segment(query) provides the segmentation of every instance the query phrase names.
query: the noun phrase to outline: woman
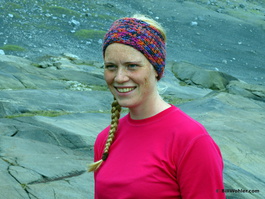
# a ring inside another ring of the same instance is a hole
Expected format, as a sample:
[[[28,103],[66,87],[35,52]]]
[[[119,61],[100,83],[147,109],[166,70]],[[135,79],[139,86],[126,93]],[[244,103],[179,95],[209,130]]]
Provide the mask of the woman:
[[[89,171],[95,171],[95,199],[125,199],[129,198],[142,199],[191,198],[196,199],[206,199],[225,198],[224,193],[220,193],[223,188],[223,179],[222,175],[223,167],[222,157],[218,147],[202,125],[188,116],[178,108],[169,104],[162,99],[157,91],[157,83],[163,75],[166,55],[165,46],[166,37],[163,28],[154,20],[141,16],[135,16],[131,18],[123,18],[115,21],[105,36],[103,46],[103,54],[105,66],[104,74],[106,82],[115,99],[112,105],[112,120],[111,125],[101,132],[96,139],[94,151],[95,155],[95,163],[90,165]],[[121,107],[129,108],[129,114],[119,119]]]

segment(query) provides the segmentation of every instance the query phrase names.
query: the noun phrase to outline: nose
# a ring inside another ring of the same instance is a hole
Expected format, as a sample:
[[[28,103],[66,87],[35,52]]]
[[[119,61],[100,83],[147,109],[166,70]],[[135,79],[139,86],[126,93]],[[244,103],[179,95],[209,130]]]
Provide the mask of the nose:
[[[129,80],[128,74],[125,68],[123,67],[118,67],[118,69],[116,73],[115,80],[117,83],[123,83]]]

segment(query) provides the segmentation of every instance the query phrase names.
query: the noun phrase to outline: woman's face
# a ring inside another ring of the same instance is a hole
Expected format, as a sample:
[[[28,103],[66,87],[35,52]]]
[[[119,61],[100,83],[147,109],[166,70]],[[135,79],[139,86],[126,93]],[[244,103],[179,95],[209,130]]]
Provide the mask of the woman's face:
[[[153,100],[157,93],[156,85],[158,76],[156,72],[151,64],[143,54],[132,47],[122,44],[117,43],[113,43],[106,48],[104,61],[105,67],[104,74],[106,82],[111,92],[117,100],[122,107],[134,108],[135,107],[148,105]]]

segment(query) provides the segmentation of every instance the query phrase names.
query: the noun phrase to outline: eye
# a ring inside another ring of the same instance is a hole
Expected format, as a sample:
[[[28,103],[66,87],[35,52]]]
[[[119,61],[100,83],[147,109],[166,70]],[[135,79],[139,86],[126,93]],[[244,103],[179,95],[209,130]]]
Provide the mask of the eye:
[[[140,65],[134,64],[128,64],[127,67],[129,70],[134,70]]]
[[[112,64],[107,64],[109,65],[105,65],[105,69],[112,71],[116,69],[117,67],[116,66]]]

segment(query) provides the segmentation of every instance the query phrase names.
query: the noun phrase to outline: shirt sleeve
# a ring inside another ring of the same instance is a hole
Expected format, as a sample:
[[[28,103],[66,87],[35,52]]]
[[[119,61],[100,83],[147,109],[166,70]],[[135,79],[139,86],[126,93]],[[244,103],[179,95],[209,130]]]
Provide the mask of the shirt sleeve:
[[[200,135],[192,140],[189,145],[185,149],[178,165],[177,172],[177,176],[180,188],[182,199],[225,199],[225,194],[221,191],[224,189],[223,180],[223,162],[220,150],[213,140],[209,135]]]

